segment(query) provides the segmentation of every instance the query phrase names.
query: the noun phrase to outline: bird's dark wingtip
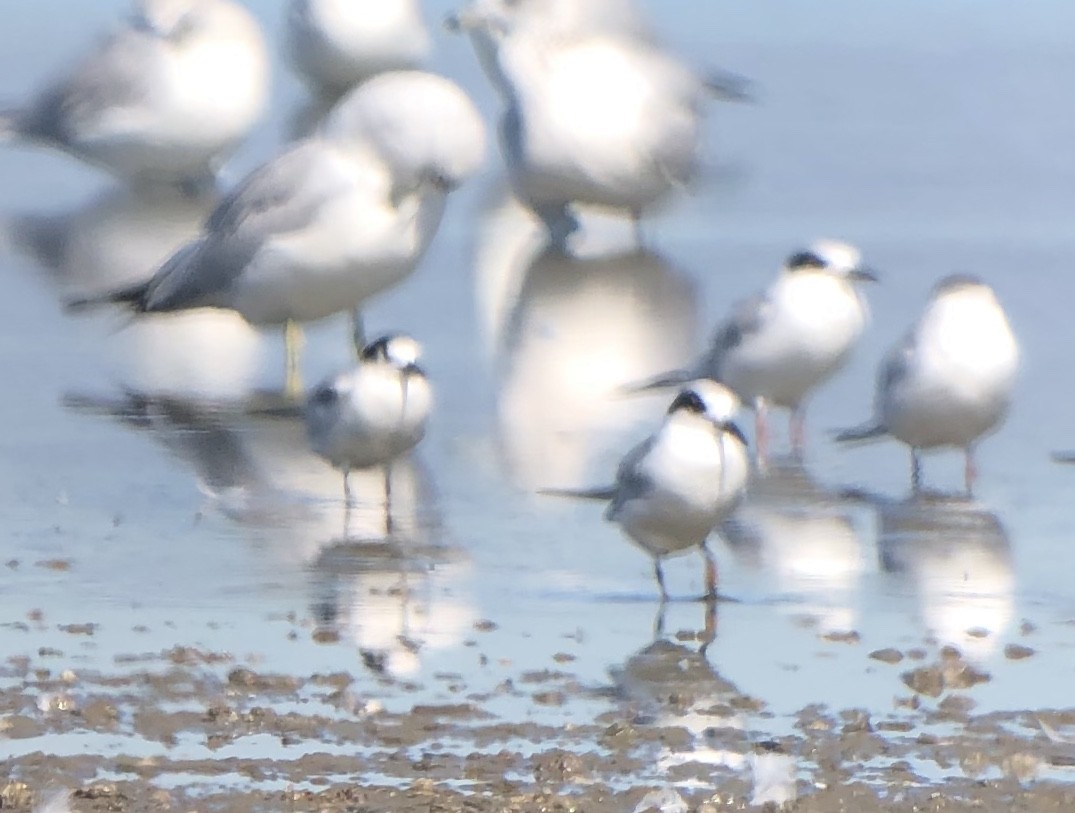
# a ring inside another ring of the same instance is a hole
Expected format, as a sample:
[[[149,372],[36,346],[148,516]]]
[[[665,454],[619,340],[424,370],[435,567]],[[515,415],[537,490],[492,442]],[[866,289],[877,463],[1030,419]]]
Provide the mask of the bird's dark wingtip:
[[[620,395],[636,395],[657,390],[668,389],[683,386],[696,378],[690,370],[674,370],[657,375],[649,379],[621,385],[617,390]]]
[[[593,500],[611,500],[616,494],[616,487],[611,485],[577,489],[559,488],[544,488],[538,489],[537,493],[543,496],[550,496],[566,498]]]
[[[865,442],[881,438],[887,434],[887,429],[881,424],[874,422],[870,422],[859,426],[841,430],[834,430],[832,433],[833,440],[839,443],[846,443]]]
[[[145,312],[144,302],[146,287],[145,283],[141,283],[135,286],[105,293],[72,297],[67,299],[63,304],[64,313],[77,314],[106,305],[117,305],[124,306],[137,313]]]

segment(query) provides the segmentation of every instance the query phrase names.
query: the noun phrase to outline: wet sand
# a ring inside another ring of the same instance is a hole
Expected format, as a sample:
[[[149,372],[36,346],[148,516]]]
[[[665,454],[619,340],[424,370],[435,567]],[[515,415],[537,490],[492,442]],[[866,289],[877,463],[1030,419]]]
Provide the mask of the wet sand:
[[[228,654],[179,645],[160,653],[117,655],[112,672],[57,670],[64,652],[42,647],[34,657],[9,657],[0,674],[1,737],[14,749],[29,741],[61,743],[69,736],[84,744],[66,756],[30,751],[0,763],[7,780],[0,790],[2,809],[27,810],[59,788],[72,789],[74,810],[152,810],[619,811],[636,809],[648,793],[673,786],[692,812],[746,808],[755,790],[749,765],[752,755],[783,754],[794,764],[794,810],[812,811],[1066,810],[1074,803],[1075,709],[976,713],[975,689],[993,679],[952,647],[866,650],[854,634],[827,637],[825,646],[850,648],[892,684],[892,708],[885,713],[812,704],[783,721],[787,734],[760,740],[756,729],[774,716],[767,706],[720,676],[705,655],[705,632],[681,630],[640,650],[604,682],[590,681],[573,672],[573,655],[559,652],[543,670],[520,671],[501,660],[508,677],[489,692],[474,691],[462,673],[436,675],[449,701],[413,704],[406,712],[389,711],[347,672],[312,674],[262,671]],[[526,720],[541,708],[569,706],[583,700],[604,709],[592,718],[551,725]],[[496,623],[480,620],[465,645],[469,657],[486,664],[497,656],[482,639]],[[424,688],[381,672],[374,686],[406,696]],[[511,697],[522,712],[516,720],[486,710],[496,698]],[[1036,656],[1030,644],[1011,644],[1005,658],[1016,663]],[[72,644],[95,633],[93,621],[64,629]],[[294,619],[289,637],[317,635],[315,621]],[[39,618],[26,620],[27,635],[45,622]],[[109,753],[89,753],[96,741]]]

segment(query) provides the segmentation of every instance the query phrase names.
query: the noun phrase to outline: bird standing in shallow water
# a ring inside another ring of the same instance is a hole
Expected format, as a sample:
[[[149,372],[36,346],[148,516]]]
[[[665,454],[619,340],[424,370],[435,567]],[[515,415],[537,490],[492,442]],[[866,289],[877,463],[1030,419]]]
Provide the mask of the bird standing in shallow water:
[[[384,73],[353,90],[330,114],[321,136],[305,139],[248,175],[213,211],[200,237],[178,250],[149,280],[118,291],[69,303],[74,308],[111,302],[126,305],[140,314],[210,307],[233,309],[254,325],[285,325],[289,358],[287,392],[294,397],[302,391],[297,372],[295,323],[319,320],[342,311],[355,310],[368,299],[400,282],[415,269],[436,233],[449,193],[479,168],[485,151],[484,125],[473,103],[457,85],[442,77],[419,71]]]
[[[609,487],[585,490],[545,490],[549,494],[611,501],[603,516],[619,525],[629,539],[652,556],[662,602],[668,599],[662,568],[664,558],[699,547],[705,559],[705,597],[711,601],[717,596],[717,565],[705,542],[710,533],[736,507],[746,488],[750,467],[746,438],[733,420],[741,403],[727,387],[709,380],[698,380],[681,390],[672,402],[659,429],[626,454],[619,465],[615,483]]]
[[[469,33],[482,65],[506,107],[501,122],[501,149],[516,196],[542,220],[553,243],[562,247],[578,226],[574,204],[584,204],[625,213],[634,220],[637,238],[641,216],[689,185],[699,172],[705,106],[711,96],[737,100],[747,99],[744,80],[726,75],[708,81],[658,45],[628,0],[473,0],[448,19],[449,27]]]
[[[724,383],[755,411],[757,460],[763,467],[770,451],[767,412],[770,405],[791,409],[789,434],[794,455],[801,458],[805,443],[804,416],[807,397],[845,365],[868,321],[868,309],[856,283],[876,280],[875,274],[863,265],[859,249],[837,240],[817,240],[808,249],[791,254],[777,278],[765,292],[739,304],[729,318],[717,328],[707,352],[692,369],[667,373],[634,388],[643,390],[679,384],[689,379],[708,378]]]
[[[890,435],[910,446],[912,487],[916,492],[922,483],[919,451],[945,447],[963,448],[965,457],[964,480],[967,493],[971,494],[977,474],[973,451],[981,438],[998,428],[1008,412],[1019,363],[1019,347],[1002,307],[992,289],[976,277],[960,274],[946,277],[936,285],[922,315],[901,342],[892,349],[882,363],[877,380],[874,418],[861,426],[837,434],[838,442],[863,441]]]
[[[350,470],[383,465],[386,469],[386,490],[390,485],[390,463],[414,447],[424,435],[433,402],[431,386],[418,363],[422,347],[412,338],[401,333],[381,337],[362,348],[357,366],[322,383],[308,397],[305,413],[308,433],[313,450],[343,472],[345,498],[350,504],[351,494],[348,479]]]

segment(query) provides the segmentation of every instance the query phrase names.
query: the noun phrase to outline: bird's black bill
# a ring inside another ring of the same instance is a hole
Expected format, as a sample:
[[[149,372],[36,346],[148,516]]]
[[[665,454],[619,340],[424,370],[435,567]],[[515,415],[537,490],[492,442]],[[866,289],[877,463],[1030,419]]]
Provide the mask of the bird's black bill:
[[[749,443],[747,437],[738,425],[732,421],[727,421],[721,425],[721,428],[739,440],[745,447],[749,447]]]

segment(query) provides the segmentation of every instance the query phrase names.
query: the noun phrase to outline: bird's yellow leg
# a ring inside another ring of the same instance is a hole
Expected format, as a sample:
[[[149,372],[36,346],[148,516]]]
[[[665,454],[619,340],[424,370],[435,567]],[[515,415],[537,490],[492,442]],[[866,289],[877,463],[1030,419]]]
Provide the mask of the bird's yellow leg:
[[[300,362],[301,352],[305,342],[302,326],[294,320],[288,320],[284,326],[285,362],[285,394],[292,398],[300,398],[303,393],[303,387],[300,369]]]

